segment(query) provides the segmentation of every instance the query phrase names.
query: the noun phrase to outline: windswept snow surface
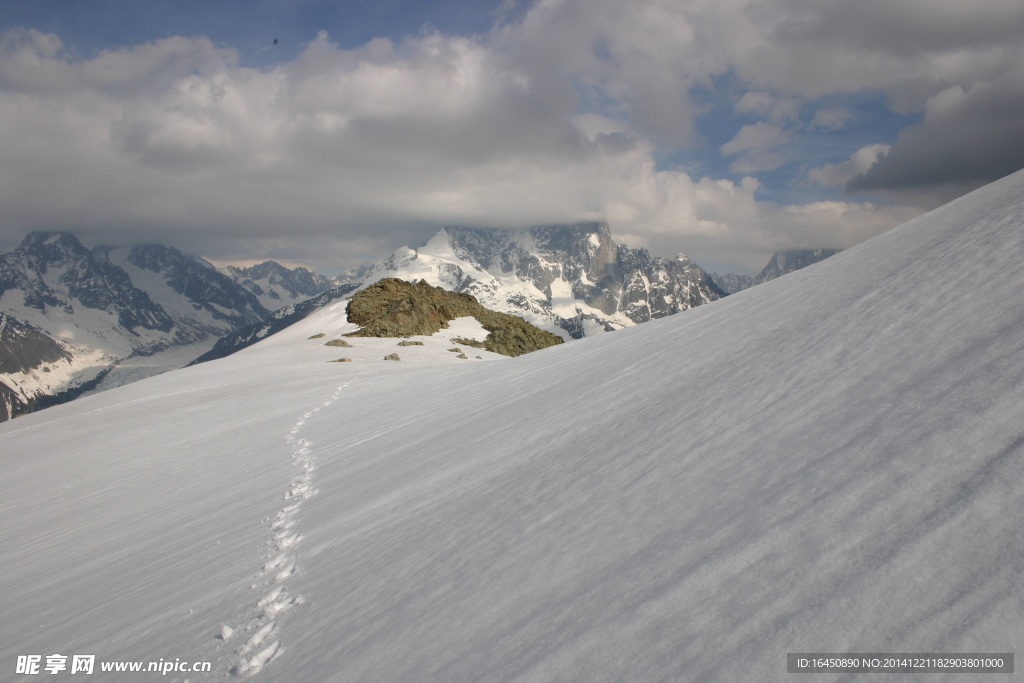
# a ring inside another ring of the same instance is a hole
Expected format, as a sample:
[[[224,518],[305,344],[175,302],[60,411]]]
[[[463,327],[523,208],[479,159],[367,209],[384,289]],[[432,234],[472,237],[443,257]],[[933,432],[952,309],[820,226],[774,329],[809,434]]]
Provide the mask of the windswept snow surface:
[[[344,351],[305,337],[339,332],[345,318],[335,305],[232,357],[148,379],[0,425],[0,548],[0,663],[12,679],[17,654],[95,653],[98,661],[180,659],[214,661],[214,671],[269,681],[786,681],[786,652],[1019,652],[1024,639],[1024,174],[1020,172],[812,267],[676,316],[500,362],[472,363],[423,347],[437,362],[323,362]],[[920,680],[965,680],[963,675],[931,674]],[[161,680],[206,680],[206,675],[177,674]],[[856,681],[892,681],[892,676],[860,674]],[[98,674],[93,680],[126,680],[125,674]],[[816,675],[815,680],[853,680],[852,676]]]

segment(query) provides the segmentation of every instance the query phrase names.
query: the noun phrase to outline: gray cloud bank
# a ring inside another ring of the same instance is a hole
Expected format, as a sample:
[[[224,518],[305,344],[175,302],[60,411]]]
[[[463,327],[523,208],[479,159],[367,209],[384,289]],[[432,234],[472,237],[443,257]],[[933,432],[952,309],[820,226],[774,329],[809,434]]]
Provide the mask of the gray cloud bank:
[[[889,190],[926,188],[947,183],[969,185],[990,182],[1020,169],[1024,164],[1024,63],[1018,73],[990,82],[977,82],[966,91],[957,84],[928,100],[925,120],[902,131],[897,141],[866,172],[851,179],[847,186],[850,191],[883,189]]]
[[[268,70],[240,66],[235,52],[200,37],[175,37],[73,60],[56,37],[29,29],[6,32],[0,41],[0,237],[10,245],[31,229],[70,229],[95,242],[164,242],[223,261],[273,257],[332,270],[421,239],[444,222],[505,227],[593,219],[608,220],[620,239],[664,254],[683,249],[695,257],[760,267],[765,252],[794,247],[849,246],[920,213],[916,206],[848,200],[785,206],[760,200],[754,176],[737,182],[657,169],[654,159],[659,146],[685,146],[692,138],[697,113],[690,91],[730,72],[763,98],[748,98],[744,112],[764,111],[765,121],[749,128],[747,138],[723,146],[740,174],[775,168],[775,148],[798,137],[791,113],[825,98],[868,91],[884,92],[895,110],[926,114],[868,168],[849,162],[852,190],[912,188],[1002,175],[1022,165],[1021,121],[1024,8],[1020,2],[739,0],[692,1],[541,0],[518,23],[498,26],[488,35],[452,37],[430,32],[396,43],[380,38],[354,50],[340,49],[322,32],[296,60]],[[850,118],[832,103],[813,126],[842,128]],[[838,165],[815,176],[835,182]]]

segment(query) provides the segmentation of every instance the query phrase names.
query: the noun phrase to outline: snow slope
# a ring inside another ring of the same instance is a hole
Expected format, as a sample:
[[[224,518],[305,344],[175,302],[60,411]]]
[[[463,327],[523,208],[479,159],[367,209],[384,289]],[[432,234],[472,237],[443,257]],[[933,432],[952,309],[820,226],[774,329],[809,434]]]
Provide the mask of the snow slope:
[[[343,331],[342,302],[228,358],[162,375],[0,424],[0,615],[0,662],[9,677],[17,654],[95,653],[99,660],[211,660],[215,669],[270,681],[786,681],[786,652],[1021,652],[1024,628],[1024,196],[1023,171],[807,269],[675,316],[496,363],[468,363],[429,349],[435,362],[323,362],[344,352],[305,337]],[[208,677],[175,673],[161,680],[204,680]],[[928,681],[964,680],[964,676],[931,674]],[[857,681],[896,680],[862,673]]]

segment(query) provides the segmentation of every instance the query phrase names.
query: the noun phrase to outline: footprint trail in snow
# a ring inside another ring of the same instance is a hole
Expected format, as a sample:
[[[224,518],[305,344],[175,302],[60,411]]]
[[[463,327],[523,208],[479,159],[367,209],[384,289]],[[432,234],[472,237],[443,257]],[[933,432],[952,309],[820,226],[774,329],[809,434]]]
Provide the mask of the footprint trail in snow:
[[[286,504],[276,515],[271,526],[272,539],[268,542],[271,552],[258,579],[262,579],[263,586],[269,584],[270,589],[258,602],[244,629],[251,636],[237,651],[238,661],[232,671],[237,676],[252,676],[283,652],[277,617],[292,607],[304,603],[302,595],[293,595],[286,591],[287,580],[296,573],[298,567],[297,546],[303,537],[295,531],[296,517],[304,501],[317,493],[313,486],[313,476],[315,461],[310,452],[310,442],[298,435],[306,421],[316,413],[332,404],[340,395],[347,383],[336,389],[330,398],[304,414],[295,424],[285,440],[292,448],[292,461],[302,472],[292,480],[284,498]],[[236,630],[224,624],[221,637],[226,641]],[[262,585],[255,582],[251,588],[256,589]]]

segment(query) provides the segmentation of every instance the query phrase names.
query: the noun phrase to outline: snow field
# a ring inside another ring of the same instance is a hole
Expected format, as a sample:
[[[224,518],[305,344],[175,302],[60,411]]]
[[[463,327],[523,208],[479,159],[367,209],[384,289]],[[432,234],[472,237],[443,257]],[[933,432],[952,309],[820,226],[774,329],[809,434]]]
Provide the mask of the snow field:
[[[436,362],[325,362],[356,350],[326,347],[308,335],[344,333],[344,301],[232,357],[152,378],[0,425],[0,546],[6,550],[0,581],[0,662],[28,653],[94,652],[103,660],[185,656],[264,681],[785,681],[786,652],[1016,652],[1024,638],[1024,303],[1024,173],[1019,173],[821,263],[686,313],[497,363],[456,362],[444,347],[387,347],[402,354],[430,353]],[[930,674],[928,681],[963,680],[963,676]],[[890,681],[892,676],[858,675],[857,681]]]

